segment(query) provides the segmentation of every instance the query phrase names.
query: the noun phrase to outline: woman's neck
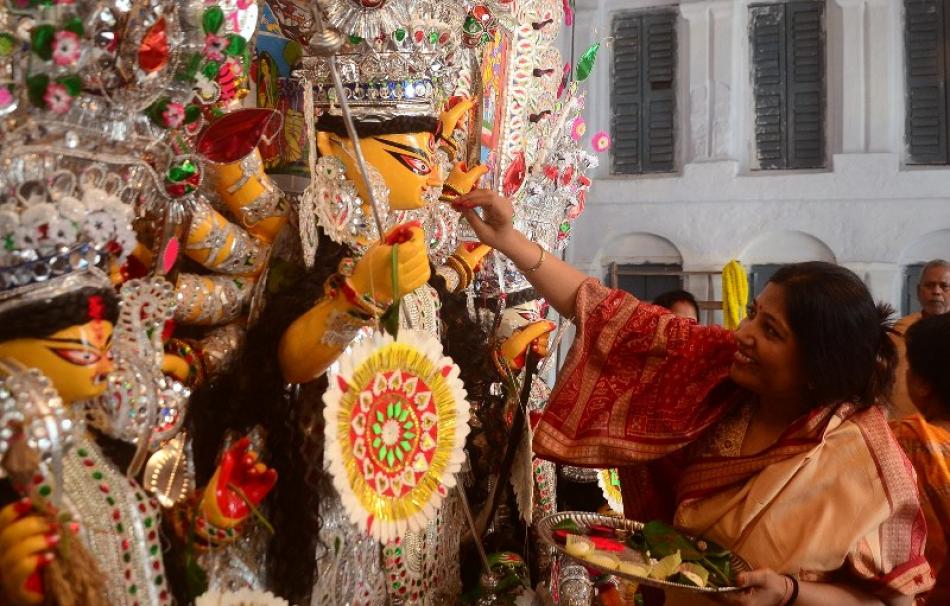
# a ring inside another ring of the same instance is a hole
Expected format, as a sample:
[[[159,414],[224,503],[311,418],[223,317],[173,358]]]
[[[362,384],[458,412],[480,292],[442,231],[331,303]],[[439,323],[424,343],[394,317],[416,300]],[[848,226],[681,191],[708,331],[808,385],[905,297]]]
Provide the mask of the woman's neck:
[[[767,396],[763,395],[759,397],[758,405],[755,414],[756,421],[768,425],[780,425],[787,427],[814,407],[813,404],[805,397],[797,395],[773,395]]]

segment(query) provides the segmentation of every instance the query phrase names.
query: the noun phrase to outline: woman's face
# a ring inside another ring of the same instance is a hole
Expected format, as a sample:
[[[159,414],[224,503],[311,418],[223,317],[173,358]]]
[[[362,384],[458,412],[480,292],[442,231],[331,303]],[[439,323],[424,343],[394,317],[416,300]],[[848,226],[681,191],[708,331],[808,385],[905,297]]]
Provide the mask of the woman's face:
[[[88,399],[101,395],[107,386],[106,377],[113,367],[110,349],[113,331],[113,323],[103,320],[93,320],[85,324],[68,327],[42,338],[21,338],[0,342],[0,357],[12,358],[31,368],[37,368],[50,379],[63,401],[67,403]]]
[[[750,306],[749,313],[736,332],[738,347],[730,373],[731,378],[739,385],[763,397],[786,399],[801,398],[806,391],[806,382],[800,359],[800,350],[796,337],[789,326],[786,313],[784,287],[769,282]]]

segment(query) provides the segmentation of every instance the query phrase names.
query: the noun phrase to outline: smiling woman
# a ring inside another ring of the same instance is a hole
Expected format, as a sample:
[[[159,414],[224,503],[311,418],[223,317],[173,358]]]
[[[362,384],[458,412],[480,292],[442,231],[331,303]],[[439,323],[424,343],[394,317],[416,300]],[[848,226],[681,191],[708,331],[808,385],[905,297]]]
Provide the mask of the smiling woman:
[[[637,520],[665,519],[689,534],[706,536],[732,550],[757,569],[738,578],[745,591],[721,599],[722,603],[751,606],[886,604],[908,605],[934,581],[923,552],[925,527],[911,468],[889,430],[877,401],[892,379],[895,353],[888,336],[890,309],[876,306],[863,282],[850,271],[825,262],[798,263],[779,270],[754,303],[749,316],[735,333],[716,327],[706,327],[606,287],[541,250],[511,226],[511,202],[483,189],[457,199],[452,206],[466,217],[481,240],[511,258],[533,285],[562,315],[574,316],[578,334],[535,434],[534,449],[539,456],[564,464],[619,468],[626,516]],[[707,604],[696,597],[669,594],[664,604]]]

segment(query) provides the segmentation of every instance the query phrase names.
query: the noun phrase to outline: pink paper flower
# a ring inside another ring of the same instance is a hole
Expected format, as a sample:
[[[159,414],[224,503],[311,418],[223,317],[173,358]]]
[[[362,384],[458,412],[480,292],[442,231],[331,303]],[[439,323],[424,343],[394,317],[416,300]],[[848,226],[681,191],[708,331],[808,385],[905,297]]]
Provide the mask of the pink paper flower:
[[[56,83],[50,83],[47,88],[43,98],[49,110],[59,114],[66,113],[71,107],[73,100],[63,85]]]
[[[610,136],[608,135],[606,131],[600,131],[593,135],[591,142],[593,149],[598,152],[603,152],[609,149],[611,142]]]
[[[586,132],[587,128],[585,120],[580,115],[573,120],[571,128],[571,136],[574,141],[579,141],[583,137]]]
[[[164,125],[168,128],[177,128],[183,124],[185,117],[185,109],[183,105],[179,103],[172,102],[167,105],[165,110],[162,113],[162,118]]]
[[[204,53],[207,58],[214,61],[220,61],[224,60],[224,52],[228,45],[228,40],[224,37],[218,36],[214,34],[207,34],[205,41]]]
[[[0,86],[0,109],[6,108],[14,102],[14,98],[8,86]]]
[[[78,35],[71,31],[63,30],[55,33],[53,38],[52,49],[52,58],[55,64],[61,66],[69,66],[75,63],[80,59],[81,49],[80,39]]]

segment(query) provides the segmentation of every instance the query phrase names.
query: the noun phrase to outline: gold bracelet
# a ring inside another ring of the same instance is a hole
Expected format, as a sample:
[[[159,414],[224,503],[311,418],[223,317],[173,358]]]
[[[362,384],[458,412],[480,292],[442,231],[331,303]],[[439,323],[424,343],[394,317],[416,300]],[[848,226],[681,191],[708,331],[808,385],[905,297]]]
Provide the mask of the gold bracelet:
[[[544,247],[539,243],[535,242],[541,253],[540,257],[537,263],[532,267],[528,269],[524,269],[518,268],[523,274],[533,273],[540,268],[544,261],[546,257],[546,251]]]

